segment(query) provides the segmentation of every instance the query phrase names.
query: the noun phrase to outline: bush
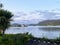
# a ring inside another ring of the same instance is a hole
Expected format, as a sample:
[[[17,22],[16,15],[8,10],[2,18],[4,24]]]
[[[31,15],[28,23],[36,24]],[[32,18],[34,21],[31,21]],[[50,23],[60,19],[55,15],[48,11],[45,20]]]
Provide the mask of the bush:
[[[1,35],[0,38],[0,45],[25,45],[28,41],[30,39],[33,37],[31,34],[25,33],[23,34],[7,34],[2,37]]]

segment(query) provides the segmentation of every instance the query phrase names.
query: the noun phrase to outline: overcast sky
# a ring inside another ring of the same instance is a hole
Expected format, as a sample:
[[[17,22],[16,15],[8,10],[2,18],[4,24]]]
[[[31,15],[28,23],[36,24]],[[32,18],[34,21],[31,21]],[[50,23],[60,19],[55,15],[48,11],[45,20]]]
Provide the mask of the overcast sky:
[[[53,19],[60,19],[60,0],[0,0],[0,3],[3,3],[4,7],[3,8],[8,10],[14,13],[14,18],[15,22],[17,22],[23,20],[24,21],[25,20],[29,20],[31,22],[35,22],[33,21],[38,22],[40,20]]]

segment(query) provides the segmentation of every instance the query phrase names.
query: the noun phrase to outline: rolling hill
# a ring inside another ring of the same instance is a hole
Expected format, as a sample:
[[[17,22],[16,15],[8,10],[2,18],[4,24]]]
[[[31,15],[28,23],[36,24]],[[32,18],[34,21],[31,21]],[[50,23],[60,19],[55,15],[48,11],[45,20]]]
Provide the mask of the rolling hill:
[[[57,26],[58,25],[59,27],[60,23],[60,19],[55,19],[57,20],[45,20],[38,23],[37,25],[46,26]]]

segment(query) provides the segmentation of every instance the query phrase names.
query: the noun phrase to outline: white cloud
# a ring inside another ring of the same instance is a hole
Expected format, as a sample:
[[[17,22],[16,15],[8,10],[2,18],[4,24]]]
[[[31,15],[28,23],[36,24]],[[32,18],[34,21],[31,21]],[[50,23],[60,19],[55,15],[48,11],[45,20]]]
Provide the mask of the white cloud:
[[[56,9],[54,13],[54,11],[37,11],[30,13],[25,13],[21,12],[23,13],[20,12],[17,16],[16,14],[14,18],[13,18],[15,22],[18,22],[24,20],[22,21],[26,20],[29,22],[29,21],[32,22],[37,22],[33,20],[35,20],[39,21],[40,20],[41,21],[42,20],[55,19],[60,19],[60,13],[56,12]],[[25,21],[25,22],[26,22],[27,21]]]
[[[39,19],[43,19],[43,15],[31,14],[32,15],[28,14],[26,15],[25,15],[14,18],[14,20],[28,20]]]

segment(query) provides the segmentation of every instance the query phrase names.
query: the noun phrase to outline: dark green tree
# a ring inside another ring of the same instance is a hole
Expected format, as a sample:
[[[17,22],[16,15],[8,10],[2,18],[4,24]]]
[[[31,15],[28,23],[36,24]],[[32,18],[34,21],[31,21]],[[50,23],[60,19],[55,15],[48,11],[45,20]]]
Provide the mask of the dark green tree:
[[[0,3],[0,9],[4,6],[2,5],[4,4]]]
[[[14,15],[10,12],[6,10],[2,9],[0,9],[0,32],[4,35],[5,30],[10,26],[11,17]]]

